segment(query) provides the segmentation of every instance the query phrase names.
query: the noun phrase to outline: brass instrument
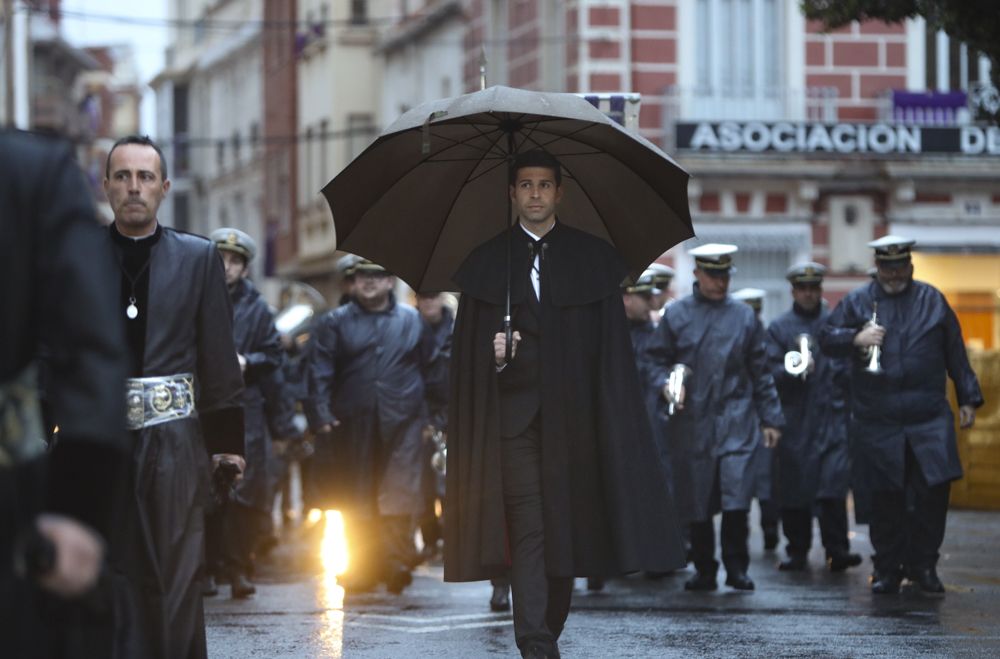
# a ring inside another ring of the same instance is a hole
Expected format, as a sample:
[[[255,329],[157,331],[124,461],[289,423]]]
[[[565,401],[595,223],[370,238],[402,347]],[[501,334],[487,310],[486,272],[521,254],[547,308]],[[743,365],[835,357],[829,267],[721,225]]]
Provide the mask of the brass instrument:
[[[683,404],[685,396],[684,386],[688,378],[691,374],[691,369],[685,365],[679,363],[674,365],[668,376],[665,395],[668,402],[668,408],[667,412],[669,416],[673,416],[677,410],[677,406]]]
[[[431,440],[435,446],[435,451],[431,459],[431,465],[434,470],[442,476],[446,476],[447,457],[446,434],[441,430],[435,429],[431,435]]]
[[[880,374],[884,371],[881,366],[881,346],[873,345],[864,349],[864,358],[867,362],[865,370],[872,374]],[[877,302],[873,302],[873,310],[872,317],[865,327],[872,326],[878,326],[877,313]]]
[[[804,380],[807,380],[809,364],[812,358],[812,352],[813,342],[811,336],[805,333],[800,333],[797,338],[798,350],[793,350],[786,353],[784,359],[784,365],[786,372],[790,375],[800,377]]]

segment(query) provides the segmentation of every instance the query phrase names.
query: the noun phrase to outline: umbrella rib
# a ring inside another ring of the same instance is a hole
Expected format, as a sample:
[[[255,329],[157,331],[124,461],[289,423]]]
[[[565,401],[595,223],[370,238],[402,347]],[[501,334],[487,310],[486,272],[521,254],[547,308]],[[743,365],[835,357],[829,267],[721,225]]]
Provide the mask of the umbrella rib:
[[[467,179],[466,184],[471,183],[488,174],[505,163],[507,159],[505,158],[500,160],[484,171],[471,178]]]
[[[435,157],[453,148],[464,146],[468,146],[481,151],[486,154],[493,152],[498,156],[502,156],[504,152],[495,149],[496,139],[488,148],[484,149],[468,144],[473,140],[482,137],[487,139],[491,139],[490,134],[482,131],[475,124],[467,124],[475,128],[480,134],[459,141],[441,134],[430,133],[430,137],[443,140],[452,144],[437,152],[424,158],[422,162],[438,162]],[[465,160],[472,160],[471,158]]]
[[[458,186],[455,194],[447,209],[443,216],[444,220],[437,231],[433,244],[437,245],[444,230],[450,215],[462,191],[473,179],[470,178],[484,158],[480,158],[473,167],[470,168],[462,184]],[[420,287],[425,278],[432,259],[427,259],[417,283]],[[499,133],[493,144],[495,145],[499,140],[503,133]],[[498,163],[489,169],[491,171],[502,163]],[[483,136],[490,140],[488,135]]]

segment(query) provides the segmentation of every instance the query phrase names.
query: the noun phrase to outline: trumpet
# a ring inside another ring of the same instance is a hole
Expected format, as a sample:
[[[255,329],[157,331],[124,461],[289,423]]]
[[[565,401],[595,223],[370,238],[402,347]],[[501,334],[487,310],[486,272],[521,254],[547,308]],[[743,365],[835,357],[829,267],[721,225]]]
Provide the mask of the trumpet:
[[[431,458],[431,465],[434,470],[442,476],[446,476],[447,456],[447,449],[445,433],[441,430],[435,429],[430,436],[435,448],[435,451]]]
[[[798,346],[798,350],[793,350],[786,353],[784,359],[784,366],[787,373],[793,376],[801,377],[802,380],[807,380],[809,364],[812,358],[811,354],[813,343],[811,336],[805,333],[800,333],[797,338]]]
[[[884,371],[881,366],[881,346],[873,345],[864,349],[864,358],[867,362],[865,369],[868,373],[875,374],[880,374]],[[878,326],[877,313],[877,302],[873,302],[873,311],[872,316],[869,322],[866,326]]]
[[[683,364],[679,363],[674,365],[668,377],[664,394],[668,402],[668,415],[672,416],[676,413],[678,406],[683,404],[685,396],[684,386],[691,373],[691,369]]]

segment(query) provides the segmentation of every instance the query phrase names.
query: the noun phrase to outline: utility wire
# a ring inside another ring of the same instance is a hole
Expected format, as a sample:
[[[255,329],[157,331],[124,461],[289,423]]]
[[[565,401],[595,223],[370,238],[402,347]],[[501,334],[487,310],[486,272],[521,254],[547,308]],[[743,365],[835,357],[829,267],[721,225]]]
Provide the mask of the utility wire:
[[[349,19],[335,19],[290,21],[255,19],[180,19],[141,17],[68,10],[60,10],[60,16],[66,19],[113,23],[143,27],[172,28],[199,31],[237,31],[248,25],[256,26],[263,30],[283,31],[300,28],[309,33],[318,29],[343,27],[388,26],[402,24],[403,17],[371,17],[361,21]],[[485,38],[474,45],[513,44],[524,42],[553,43],[567,43],[581,41],[581,35],[567,34]],[[421,40],[421,43],[432,43],[444,45],[468,45],[464,38]],[[37,14],[47,14],[49,9],[26,5],[17,10]],[[405,17],[411,19],[418,16]]]

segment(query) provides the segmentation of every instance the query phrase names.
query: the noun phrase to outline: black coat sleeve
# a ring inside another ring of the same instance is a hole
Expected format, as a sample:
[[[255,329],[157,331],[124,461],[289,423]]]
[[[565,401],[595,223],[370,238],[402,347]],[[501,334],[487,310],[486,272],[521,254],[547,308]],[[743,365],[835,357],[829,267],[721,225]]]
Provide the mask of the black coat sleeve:
[[[306,412],[310,427],[315,431],[326,424],[333,424],[336,420],[331,408],[332,395],[336,374],[337,329],[334,316],[330,312],[316,323],[310,341],[308,353],[308,366],[305,374],[308,379],[308,400],[306,406]]]
[[[202,293],[196,320],[198,325],[197,372],[199,387],[197,406],[207,449],[211,453],[244,454],[244,419],[239,397],[244,387],[234,342],[232,303],[226,286],[222,261],[215,246],[209,243],[205,247]]]

